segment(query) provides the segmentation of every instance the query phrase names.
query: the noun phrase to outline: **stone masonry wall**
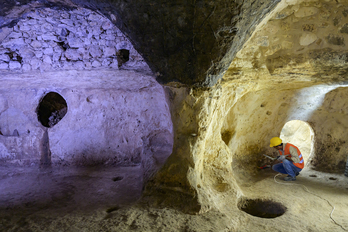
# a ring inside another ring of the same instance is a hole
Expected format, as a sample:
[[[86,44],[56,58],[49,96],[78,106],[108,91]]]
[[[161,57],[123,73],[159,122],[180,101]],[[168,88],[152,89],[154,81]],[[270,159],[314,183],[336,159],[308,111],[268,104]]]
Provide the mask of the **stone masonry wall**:
[[[1,36],[4,40],[0,42],[0,70],[17,70],[22,71],[39,70],[43,71],[48,70],[91,69],[101,67],[119,68],[128,69],[148,69],[147,64],[143,60],[123,33],[106,18],[94,12],[87,9],[80,9],[68,12],[45,8],[33,10],[24,16],[7,36]],[[129,50],[129,57],[121,52]],[[6,32],[0,30],[1,34]]]

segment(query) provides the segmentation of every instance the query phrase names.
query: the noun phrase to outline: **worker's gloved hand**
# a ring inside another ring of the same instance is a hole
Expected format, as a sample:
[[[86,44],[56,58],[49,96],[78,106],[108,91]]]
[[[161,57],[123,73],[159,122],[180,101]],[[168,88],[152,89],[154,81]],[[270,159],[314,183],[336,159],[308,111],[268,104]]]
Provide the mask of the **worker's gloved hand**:
[[[277,157],[278,162],[279,161],[283,161],[286,157],[285,155],[281,155]]]

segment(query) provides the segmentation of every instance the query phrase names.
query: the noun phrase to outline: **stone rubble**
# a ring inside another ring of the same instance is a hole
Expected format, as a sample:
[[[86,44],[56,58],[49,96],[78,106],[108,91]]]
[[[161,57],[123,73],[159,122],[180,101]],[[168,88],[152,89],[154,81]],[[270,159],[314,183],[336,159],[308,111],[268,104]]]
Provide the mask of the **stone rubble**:
[[[98,68],[103,68],[144,69],[149,69],[147,65],[142,58],[122,32],[106,18],[98,14],[87,9],[79,9],[69,12],[47,8],[43,9],[36,9],[27,14],[25,19],[19,21],[17,25],[12,28],[12,32],[4,39],[0,45],[0,70],[22,71],[39,70],[60,70],[75,69],[80,70]],[[125,63],[118,63],[117,53],[121,49],[125,49],[129,50],[129,60]]]

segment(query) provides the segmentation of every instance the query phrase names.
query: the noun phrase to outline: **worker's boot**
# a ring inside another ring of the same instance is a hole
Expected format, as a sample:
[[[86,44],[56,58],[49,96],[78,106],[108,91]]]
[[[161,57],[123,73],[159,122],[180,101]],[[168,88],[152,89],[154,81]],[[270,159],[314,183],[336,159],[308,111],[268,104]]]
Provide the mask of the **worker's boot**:
[[[283,181],[295,181],[296,179],[296,177],[293,177],[289,175],[283,179],[285,180]]]

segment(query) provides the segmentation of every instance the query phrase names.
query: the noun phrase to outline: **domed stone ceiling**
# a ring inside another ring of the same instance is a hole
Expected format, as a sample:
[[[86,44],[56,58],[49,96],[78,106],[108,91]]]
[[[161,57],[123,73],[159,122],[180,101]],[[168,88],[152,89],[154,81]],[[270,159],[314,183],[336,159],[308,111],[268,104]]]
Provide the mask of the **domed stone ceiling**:
[[[278,1],[257,1],[249,2],[237,1],[233,2],[225,0],[213,1],[196,1],[191,4],[181,0],[172,2],[170,4],[148,0],[142,1],[104,1],[84,0],[36,1],[11,1],[4,0],[3,6],[0,11],[1,18],[0,23],[0,28],[15,25],[28,9],[46,7],[54,9],[70,10],[82,7],[96,11],[108,17],[132,42],[135,48],[144,58],[152,70],[157,76],[157,80],[161,83],[177,82],[188,85],[209,86],[214,85],[227,69],[235,54],[250,35],[260,20],[275,6]]]
[[[347,177],[343,175],[347,159],[347,93],[346,89],[348,2],[323,0],[243,1],[194,1],[189,3],[181,1],[164,2],[152,1],[92,1],[75,0],[71,1],[5,1],[0,15],[1,69],[1,113],[0,117],[2,162],[1,223],[5,230],[66,231],[290,231],[348,231]],[[276,156],[276,152],[269,147],[269,139],[278,136],[308,152],[306,166],[295,182],[287,183],[272,170],[258,168],[272,161],[262,155]],[[38,107],[50,92],[58,94],[65,100],[67,107],[59,101],[51,103],[50,127],[42,126],[38,118]],[[293,121],[302,122],[307,128],[296,125],[289,126]]]

